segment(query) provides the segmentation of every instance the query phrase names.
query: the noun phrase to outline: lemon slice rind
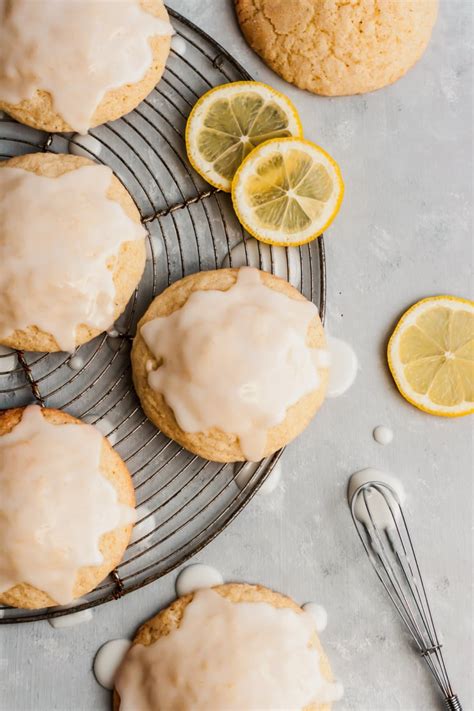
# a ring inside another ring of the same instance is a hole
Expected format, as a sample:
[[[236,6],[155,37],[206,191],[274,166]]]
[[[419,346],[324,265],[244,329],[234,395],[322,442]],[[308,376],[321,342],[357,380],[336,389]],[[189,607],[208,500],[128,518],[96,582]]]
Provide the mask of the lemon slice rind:
[[[412,384],[405,375],[405,368],[413,365],[416,361],[409,362],[405,367],[401,360],[400,353],[401,339],[410,327],[416,326],[421,316],[427,313],[437,306],[444,306],[453,311],[460,311],[469,312],[474,315],[474,302],[469,300],[449,295],[441,295],[423,299],[417,302],[403,314],[396,326],[387,346],[387,359],[392,376],[399,391],[406,400],[419,409],[429,414],[445,417],[460,417],[474,413],[474,403],[467,400],[451,406],[434,402],[429,396],[429,391],[425,394],[415,391]],[[431,345],[431,350],[424,358],[417,361],[421,368],[431,369],[427,377],[432,378],[431,383],[444,365],[451,362],[444,360],[444,351],[445,345],[441,339],[424,333],[423,337]],[[464,359],[461,354],[461,361],[468,363],[474,372],[474,360]],[[473,339],[474,334],[467,334],[466,343]]]

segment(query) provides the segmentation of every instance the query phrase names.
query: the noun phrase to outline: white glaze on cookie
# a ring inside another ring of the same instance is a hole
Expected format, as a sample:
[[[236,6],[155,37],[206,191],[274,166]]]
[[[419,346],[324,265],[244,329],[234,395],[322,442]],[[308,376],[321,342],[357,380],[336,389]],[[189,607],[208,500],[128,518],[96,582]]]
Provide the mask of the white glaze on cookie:
[[[100,462],[103,440],[99,432],[91,426],[69,423],[58,425],[49,422],[42,414],[41,407],[33,405],[24,409],[21,421],[8,433],[0,437],[0,561],[0,592],[6,591],[20,583],[27,583],[45,592],[59,604],[69,603],[73,598],[73,591],[79,569],[85,566],[99,565],[105,560],[98,546],[102,534],[135,521],[135,510],[119,502],[115,488],[101,473]]]
[[[0,246],[2,250],[2,268],[0,272],[0,337],[8,337],[16,330],[22,330],[33,325],[52,335],[62,350],[74,350],[76,328],[81,324],[104,331],[114,322],[115,292],[112,267],[124,243],[144,238],[146,233],[142,225],[135,223],[117,202],[107,197],[113,175],[108,166],[86,165],[55,178],[40,176],[23,169],[6,167],[0,170]]]
[[[341,686],[325,680],[320,670],[318,649],[308,646],[316,628],[311,615],[286,608],[277,608],[267,603],[231,602],[212,590],[199,590],[185,609],[179,629],[173,630],[148,646],[134,645],[127,654],[115,677],[115,686],[121,700],[121,711],[183,708],[201,711],[211,708],[223,708],[234,711],[245,709],[301,709],[313,703],[324,703],[340,698]],[[176,678],[183,679],[186,683],[177,683]]]
[[[171,25],[145,11],[137,0],[122,0],[118,2],[87,0],[62,1],[59,14],[57,0],[13,0],[0,8],[0,100],[14,105],[31,98],[37,89],[51,93],[55,109],[72,129],[83,134],[87,132],[96,109],[109,90],[141,81],[152,64],[152,51],[148,40],[156,35],[170,36],[173,32]]]
[[[257,269],[245,267],[240,269],[235,283],[228,291],[210,290],[194,291],[185,305],[168,316],[156,318],[141,326],[141,335],[157,361],[163,361],[163,365],[148,373],[148,383],[151,388],[163,394],[182,430],[186,432],[204,432],[213,427],[238,436],[243,454],[249,461],[258,461],[264,452],[268,430],[284,421],[288,408],[319,387],[320,377],[314,350],[307,345],[308,327],[318,311],[312,302],[293,299],[264,285]]]

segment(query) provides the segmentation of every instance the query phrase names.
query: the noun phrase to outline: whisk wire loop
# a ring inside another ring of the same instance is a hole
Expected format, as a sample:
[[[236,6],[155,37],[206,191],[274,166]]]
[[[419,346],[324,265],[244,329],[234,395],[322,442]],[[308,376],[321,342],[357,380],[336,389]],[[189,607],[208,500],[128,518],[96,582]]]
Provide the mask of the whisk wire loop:
[[[451,686],[442,652],[442,645],[437,634],[425,586],[400,500],[397,493],[393,487],[383,481],[369,481],[361,484],[353,493],[350,503],[352,518],[361,542],[378,578],[382,584],[430,671],[444,697],[447,708],[453,711],[462,711],[462,707]]]

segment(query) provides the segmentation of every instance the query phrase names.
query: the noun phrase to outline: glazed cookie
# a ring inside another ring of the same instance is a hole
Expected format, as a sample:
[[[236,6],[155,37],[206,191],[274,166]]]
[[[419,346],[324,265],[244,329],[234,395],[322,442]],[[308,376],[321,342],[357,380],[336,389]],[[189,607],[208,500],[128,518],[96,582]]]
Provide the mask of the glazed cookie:
[[[74,130],[84,134],[90,128],[118,118],[133,110],[154,88],[162,76],[170,48],[170,39],[173,32],[163,0],[130,0],[120,3],[93,3],[83,0],[63,4],[58,17],[56,0],[10,0],[0,11],[0,108],[21,122],[38,129],[55,132]]]
[[[140,628],[115,678],[114,710],[138,708],[142,711],[165,711],[171,708],[198,711],[211,707],[213,702],[215,708],[276,708],[299,708],[308,711],[326,711],[331,708],[331,701],[339,698],[342,689],[333,681],[330,665],[319,640],[312,619],[291,599],[261,586],[244,584],[228,584],[205,589],[178,599]]]
[[[437,15],[438,0],[364,0],[354,3],[329,0],[235,0],[236,14],[242,30],[249,44],[273,70],[289,82],[314,93],[329,96],[357,94],[373,91],[394,82],[406,73],[418,60],[426,49]]]
[[[135,498],[132,480],[124,462],[98,430],[63,412],[33,405],[26,408],[7,410],[0,414],[0,532],[2,543],[0,550],[0,603],[22,608],[36,609],[70,602],[95,588],[119,563],[129,542],[135,515]]]
[[[197,273],[176,282],[154,300],[139,323],[132,351],[133,380],[142,406],[149,419],[168,436],[190,451],[212,461],[227,462],[247,460],[257,461],[284,446],[304,429],[323,402],[328,378],[328,367],[324,333],[316,307],[287,282],[268,273],[246,267]]]
[[[0,245],[2,249],[2,268],[0,272],[0,343],[8,347],[31,351],[51,352],[61,350],[70,351],[108,329],[124,310],[143,273],[146,258],[145,243],[146,232],[141,224],[138,211],[130,195],[108,167],[94,163],[86,158],[70,155],[37,153],[20,156],[0,163]]]

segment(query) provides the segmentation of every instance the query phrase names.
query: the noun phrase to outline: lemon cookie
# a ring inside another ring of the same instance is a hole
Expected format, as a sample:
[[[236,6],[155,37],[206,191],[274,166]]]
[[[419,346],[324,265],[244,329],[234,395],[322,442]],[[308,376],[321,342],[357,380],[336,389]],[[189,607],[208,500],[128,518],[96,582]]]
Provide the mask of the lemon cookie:
[[[128,0],[124,2],[94,2],[82,0],[62,4],[60,14],[56,0],[12,0],[0,8],[0,108],[21,122],[42,130],[87,132],[89,128],[117,119],[134,109],[152,90],[161,78],[169,52],[172,29],[163,0]]]
[[[0,532],[2,543],[0,551],[0,603],[22,608],[34,609],[68,603],[95,588],[120,561],[128,544],[135,516],[135,499],[132,481],[124,462],[98,430],[63,412],[33,405],[26,408],[7,410],[0,414]]]
[[[132,351],[133,380],[143,408],[150,420],[168,436],[190,451],[210,460],[224,462],[248,460],[257,461],[284,446],[302,431],[323,402],[328,378],[327,359],[320,357],[325,348],[325,337],[316,307],[284,280],[256,269],[245,267],[240,269],[224,269],[191,275],[175,283],[155,299],[139,323]]]
[[[35,153],[0,162],[0,245],[2,249],[2,268],[0,272],[0,343],[9,347],[31,351],[51,352],[61,350],[70,351],[108,329],[124,310],[143,273],[146,258],[145,245],[146,232],[141,224],[138,211],[131,197],[109,168],[79,156]]]
[[[291,599],[261,586],[244,584],[226,584],[181,597],[141,627],[115,678],[114,710],[138,708],[142,711],[164,711],[171,708],[198,711],[209,708],[246,709],[298,708],[307,711],[326,711],[331,708],[331,702],[340,697],[341,687],[333,682],[330,666],[319,640],[312,618]]]
[[[242,30],[249,44],[275,72],[291,83],[314,93],[330,96],[357,94],[373,91],[394,82],[402,76],[418,61],[428,44],[437,14],[438,0],[362,0],[356,3],[338,2],[331,0],[293,0],[289,3],[278,0],[235,0],[236,14]]]

